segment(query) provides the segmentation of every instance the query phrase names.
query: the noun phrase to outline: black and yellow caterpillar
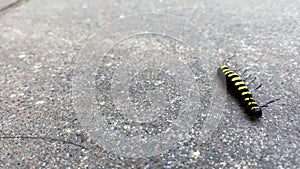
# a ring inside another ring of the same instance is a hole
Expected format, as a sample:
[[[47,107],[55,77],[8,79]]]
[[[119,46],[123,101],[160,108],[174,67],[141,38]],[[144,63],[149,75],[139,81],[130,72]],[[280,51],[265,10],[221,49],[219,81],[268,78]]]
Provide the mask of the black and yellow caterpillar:
[[[252,96],[252,94],[248,87],[246,85],[242,78],[234,71],[229,68],[228,66],[224,65],[223,65],[218,68],[218,75],[224,77],[227,87],[228,91],[237,98],[245,109],[247,114],[251,115],[250,116],[258,118],[262,116],[262,111],[261,106],[259,106]]]

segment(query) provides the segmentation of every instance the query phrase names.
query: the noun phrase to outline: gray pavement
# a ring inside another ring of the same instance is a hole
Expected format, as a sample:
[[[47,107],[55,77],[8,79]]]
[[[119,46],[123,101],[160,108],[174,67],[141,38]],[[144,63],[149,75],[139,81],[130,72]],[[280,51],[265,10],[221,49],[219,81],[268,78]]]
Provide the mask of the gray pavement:
[[[250,0],[234,1],[201,1],[187,0],[183,2],[170,0],[140,1],[111,1],[59,0],[43,1],[35,0],[23,1],[5,0],[0,3],[0,168],[7,168],[251,168],[300,168],[299,150],[300,138],[299,116],[300,108],[300,52],[300,1],[254,1]],[[273,99],[281,99],[263,109],[263,117],[258,120],[249,118],[236,100],[225,91],[225,87],[218,84],[216,69],[225,59],[233,56],[228,65],[236,65],[239,73],[248,70],[242,77],[252,76],[258,79],[248,87],[253,89],[261,83],[263,88],[253,91],[253,95],[261,105]]]

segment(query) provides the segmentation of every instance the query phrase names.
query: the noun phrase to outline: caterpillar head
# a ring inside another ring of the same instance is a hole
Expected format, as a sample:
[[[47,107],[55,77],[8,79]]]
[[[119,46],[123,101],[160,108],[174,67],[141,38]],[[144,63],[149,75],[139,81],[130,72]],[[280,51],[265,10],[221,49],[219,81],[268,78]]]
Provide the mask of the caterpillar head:
[[[249,113],[250,115],[255,117],[258,118],[262,116],[262,109],[260,108],[256,108],[252,109]]]

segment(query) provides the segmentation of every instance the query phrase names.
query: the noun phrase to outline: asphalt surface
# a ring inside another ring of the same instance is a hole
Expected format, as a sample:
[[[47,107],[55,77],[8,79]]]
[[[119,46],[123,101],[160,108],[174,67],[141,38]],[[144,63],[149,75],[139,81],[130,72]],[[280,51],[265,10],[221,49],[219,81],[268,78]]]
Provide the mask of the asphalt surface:
[[[56,0],[48,1],[30,0],[20,1],[6,0],[0,2],[0,133],[0,168],[7,168],[300,168],[300,129],[299,125],[300,97],[300,1],[295,1],[206,1],[187,0],[183,2],[175,1],[113,1]],[[217,82],[216,69],[227,58],[231,58],[227,63],[240,73],[247,70],[243,77],[250,77],[248,82],[257,77],[256,81],[249,85],[258,103],[262,105],[273,99],[281,98],[263,109],[263,117],[255,120],[246,115],[236,99],[226,92],[226,88]],[[261,83],[261,89],[252,90]]]

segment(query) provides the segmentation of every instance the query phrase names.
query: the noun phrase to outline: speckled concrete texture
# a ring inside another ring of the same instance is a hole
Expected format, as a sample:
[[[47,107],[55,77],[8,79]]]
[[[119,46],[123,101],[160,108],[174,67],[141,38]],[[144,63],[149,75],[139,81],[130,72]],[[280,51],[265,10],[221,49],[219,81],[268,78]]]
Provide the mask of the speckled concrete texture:
[[[139,1],[135,0],[127,1],[55,0],[47,1],[33,0],[16,2],[7,0],[0,3],[0,51],[0,168],[7,168],[300,168],[300,139],[300,88],[300,2],[289,0],[260,1],[248,0],[234,1],[200,0],[202,1],[188,0],[182,2],[171,0]],[[262,105],[272,99],[281,98],[263,109],[263,117],[257,120],[248,117],[235,98],[215,86],[218,79],[215,75],[217,66],[226,59],[233,57],[228,63],[240,72],[247,70],[243,77],[258,78],[255,82],[249,85],[257,102]],[[96,66],[94,72],[84,72]],[[261,89],[252,90],[261,83]],[[84,97],[87,102],[77,102]],[[125,138],[135,138],[124,143]],[[102,123],[106,125],[108,129],[103,129]],[[91,77],[83,79],[83,75]],[[217,105],[221,109],[216,112]],[[92,93],[94,97],[87,97]],[[217,99],[224,98],[224,102]],[[154,144],[147,144],[151,140]]]

